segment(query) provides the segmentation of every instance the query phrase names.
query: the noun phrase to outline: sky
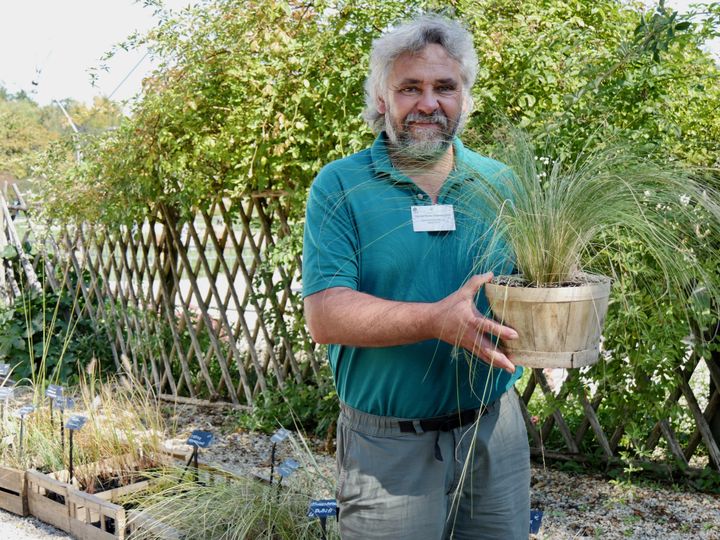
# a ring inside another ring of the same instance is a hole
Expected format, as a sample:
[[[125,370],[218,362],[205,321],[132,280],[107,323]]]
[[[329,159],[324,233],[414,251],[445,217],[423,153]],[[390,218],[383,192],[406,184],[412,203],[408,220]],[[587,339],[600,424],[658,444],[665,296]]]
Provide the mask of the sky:
[[[150,58],[144,58],[145,50],[138,50],[118,53],[109,63],[109,71],[101,72],[95,88],[91,85],[89,70],[100,65],[100,58],[116,44],[135,31],[146,31],[156,24],[152,9],[143,7],[143,1],[125,0],[0,0],[0,84],[12,93],[24,90],[38,103],[46,105],[55,100],[70,98],[90,104],[94,96],[104,95],[120,101],[128,99],[140,91],[142,78],[153,68]],[[189,4],[191,0],[165,0],[165,5],[176,11]],[[682,11],[692,2],[687,0],[668,0],[666,4]],[[720,59],[720,42],[716,41],[712,47]]]
[[[145,50],[118,53],[109,63],[109,72],[101,72],[95,88],[91,85],[89,70],[100,65],[100,58],[116,44],[135,31],[147,31],[156,24],[152,10],[133,0],[0,0],[0,84],[13,93],[23,89],[38,103],[46,105],[55,100],[70,98],[90,104],[94,96],[112,94],[113,99],[127,100],[140,90],[142,78],[150,72],[152,65],[148,58],[143,59]],[[166,0],[164,4],[173,9],[180,9],[189,4],[189,0]]]

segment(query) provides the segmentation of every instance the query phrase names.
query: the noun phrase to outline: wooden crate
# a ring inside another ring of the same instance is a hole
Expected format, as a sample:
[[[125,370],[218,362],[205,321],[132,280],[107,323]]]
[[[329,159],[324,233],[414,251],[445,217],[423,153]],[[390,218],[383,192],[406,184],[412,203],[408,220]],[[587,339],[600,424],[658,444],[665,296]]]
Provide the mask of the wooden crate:
[[[81,540],[90,540],[107,538],[124,539],[126,534],[126,518],[124,508],[116,503],[121,496],[145,489],[149,486],[149,482],[145,480],[94,494],[89,494],[79,490],[76,482],[69,484],[69,472],[65,470],[46,474],[33,470],[25,472],[25,479],[29,513],[41,520],[71,534]],[[124,458],[111,458],[103,461],[77,467],[78,474],[85,469],[94,471],[112,473],[118,462],[127,463]],[[161,459],[170,459],[165,454]]]
[[[28,502],[25,475],[24,471],[14,469],[0,466],[0,508],[23,517],[28,515]]]
[[[116,502],[122,497],[148,488],[151,483],[145,480],[94,494],[86,493],[63,481],[67,476],[67,472],[44,474],[37,471],[27,471],[26,476],[29,512],[40,520],[50,524],[74,536],[80,540],[108,540],[112,539],[123,540],[127,537],[127,521],[125,509]]]
[[[41,520],[66,532],[70,532],[69,508],[67,503],[70,486],[36,470],[30,470],[25,473],[26,479],[29,513]]]
[[[68,494],[69,533],[80,540],[124,540],[127,536],[126,532],[127,522],[125,509],[121,506],[113,503],[98,496],[71,489]]]
[[[45,474],[35,471],[27,471],[26,478],[29,512],[44,522],[51,524],[81,540],[123,540],[127,538],[131,530],[148,529],[157,532],[163,530],[163,537],[170,540],[182,537],[175,528],[164,525],[144,512],[134,512],[135,517],[128,528],[128,517],[125,509],[119,503],[123,497],[149,488],[153,484],[150,479],[92,494],[88,494],[67,483],[69,476],[68,470]],[[199,480],[206,482],[231,481],[232,474],[200,462]],[[97,469],[99,464],[104,468],[107,462],[91,465]]]
[[[144,531],[152,533],[154,537],[163,540],[180,540],[185,537],[179,530],[162,522],[154,517],[146,511],[134,510],[130,510],[128,523],[131,537],[134,532],[140,531]]]

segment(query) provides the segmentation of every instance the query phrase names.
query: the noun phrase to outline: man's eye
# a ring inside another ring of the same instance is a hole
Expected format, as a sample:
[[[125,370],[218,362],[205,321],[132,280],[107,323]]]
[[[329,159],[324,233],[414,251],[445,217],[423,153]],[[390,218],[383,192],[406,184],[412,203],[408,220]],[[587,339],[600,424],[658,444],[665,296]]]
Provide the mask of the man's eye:
[[[439,93],[444,94],[450,94],[455,92],[456,91],[456,87],[451,85],[444,85],[446,86],[441,86],[436,89]]]
[[[400,91],[402,94],[406,94],[409,95],[417,93],[419,90],[415,87],[404,87],[406,88],[401,88]]]

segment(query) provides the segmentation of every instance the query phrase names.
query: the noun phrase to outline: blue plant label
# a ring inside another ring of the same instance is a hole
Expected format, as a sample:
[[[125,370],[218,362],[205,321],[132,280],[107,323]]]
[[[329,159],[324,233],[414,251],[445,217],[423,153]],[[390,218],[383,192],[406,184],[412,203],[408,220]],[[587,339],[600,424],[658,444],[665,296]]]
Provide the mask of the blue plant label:
[[[54,407],[64,411],[65,410],[69,410],[74,408],[74,399],[67,397],[68,398],[62,397],[58,397],[53,400]]]
[[[538,534],[541,526],[542,520],[543,512],[538,510],[531,510],[530,515],[530,534]]]
[[[272,443],[279,443],[287,439],[290,434],[290,431],[286,429],[282,428],[281,428],[272,435],[271,439],[270,439]]]
[[[67,422],[65,426],[68,430],[75,431],[80,430],[85,424],[87,420],[87,417],[80,415],[72,415]]]
[[[278,467],[277,471],[280,476],[284,478],[289,476],[293,474],[295,470],[299,468],[300,464],[293,459],[287,459]]]
[[[188,445],[195,446],[199,448],[205,448],[209,447],[213,440],[214,436],[212,433],[206,431],[196,430],[191,433],[191,434],[187,442]]]
[[[307,516],[311,518],[325,518],[335,516],[337,515],[337,504],[335,499],[326,499],[324,500],[313,500],[310,504]]]
[[[47,397],[54,398],[62,397],[63,393],[63,388],[62,386],[50,384],[47,389],[45,394]]]
[[[5,377],[9,375],[10,369],[10,365],[6,363],[0,363],[0,377]]]
[[[17,414],[22,418],[31,413],[34,412],[35,408],[33,405],[26,405],[17,410]]]
[[[14,397],[14,388],[0,387],[0,400],[5,400],[10,399]]]

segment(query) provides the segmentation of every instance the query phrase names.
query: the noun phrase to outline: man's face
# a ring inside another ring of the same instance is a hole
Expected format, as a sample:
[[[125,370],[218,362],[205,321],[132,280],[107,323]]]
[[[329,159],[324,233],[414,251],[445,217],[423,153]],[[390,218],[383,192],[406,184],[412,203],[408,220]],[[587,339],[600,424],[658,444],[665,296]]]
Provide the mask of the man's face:
[[[414,159],[438,159],[449,147],[464,118],[465,102],[459,64],[449,56],[442,46],[433,43],[414,55],[406,53],[397,58],[388,77],[386,95],[378,99],[378,111],[385,116],[388,137],[398,153]]]

